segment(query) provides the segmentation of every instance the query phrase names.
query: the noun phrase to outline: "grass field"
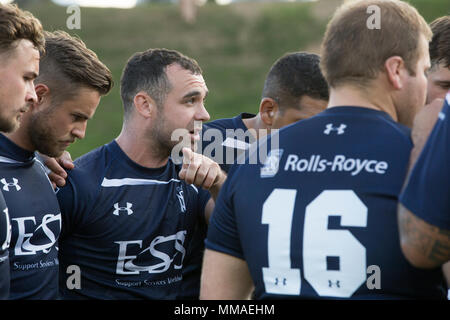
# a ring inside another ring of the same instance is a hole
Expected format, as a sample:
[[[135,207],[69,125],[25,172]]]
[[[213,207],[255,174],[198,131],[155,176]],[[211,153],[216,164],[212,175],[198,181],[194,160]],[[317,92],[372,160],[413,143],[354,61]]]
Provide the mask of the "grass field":
[[[257,112],[264,78],[272,63],[280,56],[289,51],[308,50],[317,51],[328,20],[339,0],[323,0],[315,3],[242,3],[225,6],[208,4],[200,8],[197,23],[193,25],[187,25],[180,18],[177,6],[169,4],[153,4],[125,10],[113,9],[81,8],[81,30],[66,30],[66,20],[69,15],[64,7],[57,6],[48,1],[42,1],[35,5],[26,8],[39,18],[47,30],[61,29],[80,36],[87,44],[113,72],[115,87],[109,95],[103,98],[94,118],[89,123],[85,139],[77,142],[69,148],[73,159],[113,139],[120,131],[122,123],[122,108],[119,93],[119,86],[121,71],[127,60],[133,53],[150,48],[163,47],[178,50],[196,59],[203,68],[206,81],[210,92],[207,103],[207,107],[212,119],[233,116],[243,111]],[[450,3],[446,0],[410,0],[428,21],[450,12]]]

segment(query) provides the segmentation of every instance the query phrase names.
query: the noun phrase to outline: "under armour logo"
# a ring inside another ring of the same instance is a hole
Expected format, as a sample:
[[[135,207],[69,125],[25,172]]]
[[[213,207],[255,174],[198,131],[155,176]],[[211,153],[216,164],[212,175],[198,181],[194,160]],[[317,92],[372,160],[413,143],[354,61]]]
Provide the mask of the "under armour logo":
[[[186,207],[184,198],[183,194],[183,190],[181,188],[179,190],[178,188],[178,192],[177,195],[176,195],[179,201],[180,207],[181,212],[186,212]]]
[[[332,132],[330,131],[337,131],[337,134],[340,135],[345,133],[345,128],[348,126],[344,124],[340,124],[340,126],[335,128],[332,123],[330,123],[326,125],[326,128],[323,133],[327,135],[328,135]]]
[[[287,284],[287,279],[285,278],[283,278],[281,282],[283,286],[286,286]],[[279,279],[277,276],[275,279],[275,285],[279,285],[280,283]]]
[[[115,209],[113,213],[114,215],[119,216],[119,212],[122,211],[126,211],[128,215],[130,215],[134,212],[133,211],[132,209],[131,211],[132,203],[127,202],[126,205],[126,207],[119,207],[119,203],[115,203],[114,206]]]
[[[4,186],[3,185],[3,190],[6,191],[10,191],[9,188],[10,187],[15,187],[17,191],[21,190],[21,188],[18,184],[18,179],[14,178],[12,183],[8,183],[5,178],[2,178],[0,181]]]
[[[340,282],[338,279],[334,284],[337,288],[340,288]],[[331,289],[333,286],[333,284],[332,280],[328,280],[328,285]]]

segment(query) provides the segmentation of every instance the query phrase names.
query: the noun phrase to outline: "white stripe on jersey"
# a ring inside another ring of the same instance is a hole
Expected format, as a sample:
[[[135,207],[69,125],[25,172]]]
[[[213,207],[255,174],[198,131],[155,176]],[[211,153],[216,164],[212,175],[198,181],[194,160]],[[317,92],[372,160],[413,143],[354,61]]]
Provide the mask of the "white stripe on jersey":
[[[181,182],[181,181],[177,179],[173,179],[173,178],[168,181],[164,181],[148,179],[136,179],[132,178],[112,179],[104,178],[101,185],[103,187],[119,187],[129,185],[153,185],[168,184],[171,182]],[[194,188],[194,189],[198,194],[198,189],[193,185],[189,185]]]
[[[5,163],[12,163],[21,164],[24,162],[17,161],[6,157],[0,156],[0,162]]]
[[[39,164],[44,172],[46,177],[56,195],[57,191],[57,190],[53,188],[52,182],[50,180],[48,174],[52,172],[50,169],[39,160],[37,159],[39,158],[35,157],[35,161]]]
[[[228,147],[236,149],[247,150],[250,146],[250,144],[244,141],[239,140],[230,138],[231,137],[227,137],[225,141],[223,141],[222,146]]]

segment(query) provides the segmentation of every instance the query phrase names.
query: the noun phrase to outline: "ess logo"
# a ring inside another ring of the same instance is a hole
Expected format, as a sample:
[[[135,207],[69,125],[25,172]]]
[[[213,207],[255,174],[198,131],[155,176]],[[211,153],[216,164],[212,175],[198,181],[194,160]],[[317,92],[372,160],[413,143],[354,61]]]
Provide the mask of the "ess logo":
[[[9,246],[11,238],[11,228],[8,210],[8,208],[6,208],[3,210],[4,216],[1,218],[5,220],[4,225],[6,227],[6,231],[4,241],[2,245],[1,243],[1,250],[5,250],[10,247]]]
[[[158,236],[154,238],[148,247],[142,250],[142,240],[126,241],[115,241],[114,243],[119,244],[119,252],[116,269],[116,274],[139,274],[140,272],[157,273],[162,273],[168,270],[173,262],[174,269],[181,269],[186,250],[183,246],[187,232],[185,229],[172,235],[166,236]],[[156,259],[157,259],[154,264],[148,264]]]
[[[36,225],[36,219],[34,216],[28,217],[14,218],[11,220],[16,222],[18,227],[18,236],[14,251],[16,256],[27,255],[35,255],[38,251],[42,251],[48,254],[56,242],[59,236],[61,229],[61,214],[54,215],[52,214],[47,214],[42,218],[42,222],[38,225]]]
[[[177,187],[177,197],[179,201],[180,207],[181,212],[186,212],[186,207],[184,198],[184,194],[182,189],[181,187]]]

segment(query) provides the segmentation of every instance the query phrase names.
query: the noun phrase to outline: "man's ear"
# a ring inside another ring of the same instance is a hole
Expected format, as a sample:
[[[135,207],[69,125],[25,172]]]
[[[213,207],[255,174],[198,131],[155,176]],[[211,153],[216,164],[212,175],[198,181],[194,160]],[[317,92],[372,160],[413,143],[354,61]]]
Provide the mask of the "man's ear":
[[[276,113],[278,112],[278,105],[276,101],[274,99],[266,97],[267,98],[263,98],[260,104],[260,110],[259,110],[262,121],[264,122],[266,126],[271,127],[274,121]]]
[[[398,90],[403,88],[404,84],[404,80],[405,72],[408,72],[405,65],[404,61],[401,57],[397,56],[392,56],[386,60],[384,66],[385,70],[388,80],[393,87]]]
[[[133,100],[135,108],[138,113],[145,118],[150,118],[155,111],[157,107],[156,103],[146,92],[142,91],[140,91],[135,95]]]
[[[37,102],[32,104],[31,108],[39,110],[49,102],[50,98],[50,90],[47,85],[40,83],[35,85],[35,90],[37,97]]]

